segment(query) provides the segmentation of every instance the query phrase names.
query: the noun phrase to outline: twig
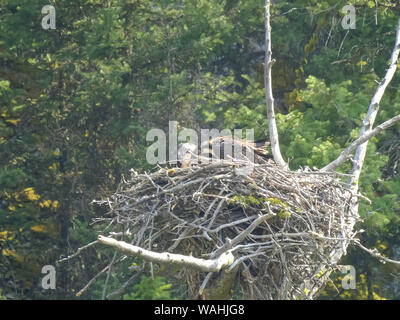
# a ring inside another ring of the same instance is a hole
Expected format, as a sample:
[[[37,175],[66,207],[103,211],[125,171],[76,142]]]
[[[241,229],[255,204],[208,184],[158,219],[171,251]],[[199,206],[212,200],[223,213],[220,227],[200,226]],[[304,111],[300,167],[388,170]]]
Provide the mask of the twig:
[[[77,256],[84,250],[98,243],[98,240],[96,240],[80,248],[73,254],[65,258],[58,260],[57,263],[63,262],[71,259]]]
[[[128,287],[130,283],[136,279],[140,274],[140,272],[138,272],[133,275],[118,289],[107,295],[107,299],[109,299],[115,296],[116,295],[120,294],[124,291],[126,287]]]
[[[381,261],[382,261],[398,265],[400,265],[400,261],[390,259],[383,256],[382,255],[377,249],[369,249],[364,246],[360,243],[359,239],[354,239],[354,241],[358,247],[367,252],[373,256],[377,258]]]
[[[247,236],[260,224],[275,215],[274,213],[270,211],[270,212],[264,215],[260,216],[254,221],[250,224],[250,226],[232,240],[225,243],[226,244],[217,250],[215,252],[211,257],[214,258],[214,257],[218,257],[228,250],[232,248],[234,246],[239,243]]]
[[[117,252],[114,252],[114,254],[111,262],[110,262],[108,270],[106,279],[104,285],[102,293],[102,297],[101,300],[104,300],[105,298],[107,288],[111,272],[112,268],[113,265],[117,255]]]
[[[82,295],[97,279],[99,277],[110,268],[111,264],[104,268],[99,272],[75,295],[78,297]],[[125,258],[126,257],[122,257],[116,262],[118,263],[124,260]]]

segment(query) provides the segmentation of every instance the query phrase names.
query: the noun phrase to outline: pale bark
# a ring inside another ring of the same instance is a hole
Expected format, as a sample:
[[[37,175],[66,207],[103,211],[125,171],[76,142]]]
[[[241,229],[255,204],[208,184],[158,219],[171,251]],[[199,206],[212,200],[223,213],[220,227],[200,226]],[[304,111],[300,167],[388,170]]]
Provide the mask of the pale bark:
[[[398,56],[400,49],[400,20],[399,18],[397,26],[395,45],[391,56],[390,65],[383,80],[379,84],[377,89],[371,101],[367,115],[360,131],[360,138],[370,134],[379,108],[379,104],[387,86],[390,82],[394,74],[397,67]],[[350,233],[359,217],[358,208],[358,198],[357,198],[359,183],[358,184],[361,171],[365,158],[368,141],[368,139],[357,147],[351,171],[351,177],[348,182],[348,186],[353,196],[349,209],[352,215],[352,219],[343,225],[344,231],[345,234]],[[306,282],[302,290],[307,293],[307,299],[313,299],[317,296],[324,284],[329,278],[331,272],[322,264],[315,273],[323,275],[319,277],[320,285],[317,285]],[[346,252],[348,245],[354,239],[344,239],[338,243],[337,247],[330,253],[329,264],[335,265]]]
[[[270,218],[272,218],[275,214],[271,212],[270,208],[268,213],[264,215],[261,215],[248,226],[244,231],[237,235],[234,239],[230,240],[212,254],[212,258],[220,256],[222,253],[233,248],[233,246],[234,246],[242,241],[259,225]]]
[[[395,45],[392,52],[389,68],[387,70],[385,77],[381,80],[375,93],[371,101],[366,117],[363,122],[362,129],[361,127],[359,138],[355,141],[340,154],[339,157],[320,170],[325,171],[329,171],[333,170],[343,163],[349,158],[352,151],[357,148],[354,158],[353,165],[351,172],[352,176],[349,181],[349,185],[354,193],[357,194],[358,188],[358,182],[359,178],[365,158],[368,142],[369,139],[383,130],[391,126],[398,121],[398,116],[395,117],[377,127],[376,129],[372,130],[375,119],[379,109],[379,104],[386,89],[393,77],[397,68],[398,58],[400,50],[400,20],[399,18],[396,33]]]
[[[184,266],[194,270],[205,272],[217,272],[231,265],[234,261],[234,257],[230,251],[227,251],[221,254],[218,258],[207,260],[179,254],[174,254],[166,252],[160,253],[144,249],[112,238],[106,237],[100,235],[97,240],[103,244],[110,246],[128,255],[134,256],[146,260],[146,261]]]
[[[397,67],[398,59],[400,48],[400,18],[398,22],[396,33],[395,45],[391,56],[390,65],[385,76],[379,84],[377,89],[370,103],[369,109],[360,131],[360,138],[371,131],[377,114],[379,110],[379,104],[386,88],[392,79]],[[365,158],[368,142],[368,140],[357,147],[351,172],[352,176],[349,180],[348,184],[354,194],[357,194],[358,190],[358,182]],[[358,201],[355,205],[354,210],[358,213]]]
[[[265,41],[266,47],[264,67],[264,75],[265,89],[267,112],[269,130],[269,134],[272,152],[274,160],[278,165],[284,168],[288,167],[287,163],[283,159],[280,151],[279,140],[275,117],[274,104],[274,100],[272,90],[272,78],[271,74],[272,66],[275,61],[272,60],[271,39],[270,12],[270,1],[266,0],[265,5]]]
[[[359,146],[384,130],[394,125],[400,121],[400,115],[398,115],[376,127],[372,130],[367,132],[362,136],[361,136],[353,142],[344,150],[342,152],[339,157],[320,170],[321,171],[332,171],[341,165],[351,157],[353,151]]]

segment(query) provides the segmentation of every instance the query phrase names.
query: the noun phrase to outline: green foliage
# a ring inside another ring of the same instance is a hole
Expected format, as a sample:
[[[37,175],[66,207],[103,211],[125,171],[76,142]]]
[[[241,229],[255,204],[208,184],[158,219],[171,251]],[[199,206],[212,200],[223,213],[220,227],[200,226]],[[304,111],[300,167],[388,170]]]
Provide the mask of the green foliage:
[[[70,228],[69,233],[70,241],[73,241],[79,244],[83,244],[92,242],[92,241],[96,240],[97,236],[96,232],[92,229],[90,229],[88,223],[86,222],[82,222],[82,221],[78,219],[74,219],[72,222],[73,226]]]
[[[123,299],[126,300],[171,300],[171,284],[167,283],[166,279],[162,277],[155,277],[154,280],[150,277],[141,277],[140,282],[134,286],[134,293],[124,295]]]

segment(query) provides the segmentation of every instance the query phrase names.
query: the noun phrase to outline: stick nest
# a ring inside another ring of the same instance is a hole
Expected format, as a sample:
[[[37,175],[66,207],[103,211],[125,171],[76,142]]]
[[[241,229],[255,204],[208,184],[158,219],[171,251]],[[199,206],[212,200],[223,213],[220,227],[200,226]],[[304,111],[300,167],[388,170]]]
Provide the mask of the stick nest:
[[[139,174],[132,170],[130,177],[122,181],[116,193],[107,199],[95,202],[108,205],[109,211],[105,218],[111,219],[111,229],[124,233],[123,240],[152,251],[177,253],[207,259],[218,256],[218,249],[222,247],[231,249],[236,260],[229,270],[236,272],[233,290],[236,297],[244,299],[306,299],[310,286],[321,286],[321,264],[327,273],[334,268],[337,261],[332,261],[332,252],[343,244],[343,240],[354,237],[353,229],[346,228],[356,218],[349,213],[350,193],[336,175],[309,170],[289,171],[279,168],[269,160],[259,159],[257,164],[241,161],[216,160],[210,164],[201,164],[187,168],[159,168],[157,172]],[[195,297],[207,273],[182,270],[175,277],[185,276],[190,296]],[[262,215],[266,215],[266,219],[249,233],[249,226]]]

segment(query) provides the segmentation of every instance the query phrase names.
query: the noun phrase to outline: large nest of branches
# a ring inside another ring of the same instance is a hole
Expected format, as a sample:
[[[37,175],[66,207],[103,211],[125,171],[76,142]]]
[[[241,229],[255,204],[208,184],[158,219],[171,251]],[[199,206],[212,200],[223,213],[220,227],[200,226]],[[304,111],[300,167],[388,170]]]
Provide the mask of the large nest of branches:
[[[352,229],[345,228],[354,218],[348,209],[351,195],[334,173],[324,173],[308,169],[294,172],[279,168],[269,160],[259,159],[257,164],[241,161],[231,161],[219,160],[186,168],[158,168],[157,172],[140,174],[134,171],[129,178],[125,178],[114,195],[107,199],[97,202],[109,207],[107,218],[111,219],[114,229],[124,234],[123,240],[150,251],[175,253],[205,259],[216,258],[224,250],[230,250],[235,258],[234,263],[220,273],[232,272],[235,278],[232,290],[236,297],[247,299],[304,299],[312,286],[321,286],[321,272],[330,272],[335,266],[332,253],[342,245],[342,240],[354,237]],[[218,275],[214,274],[206,284],[207,273],[183,268],[180,272],[173,272],[174,276],[185,280],[189,294],[194,298],[202,285],[206,289]]]

